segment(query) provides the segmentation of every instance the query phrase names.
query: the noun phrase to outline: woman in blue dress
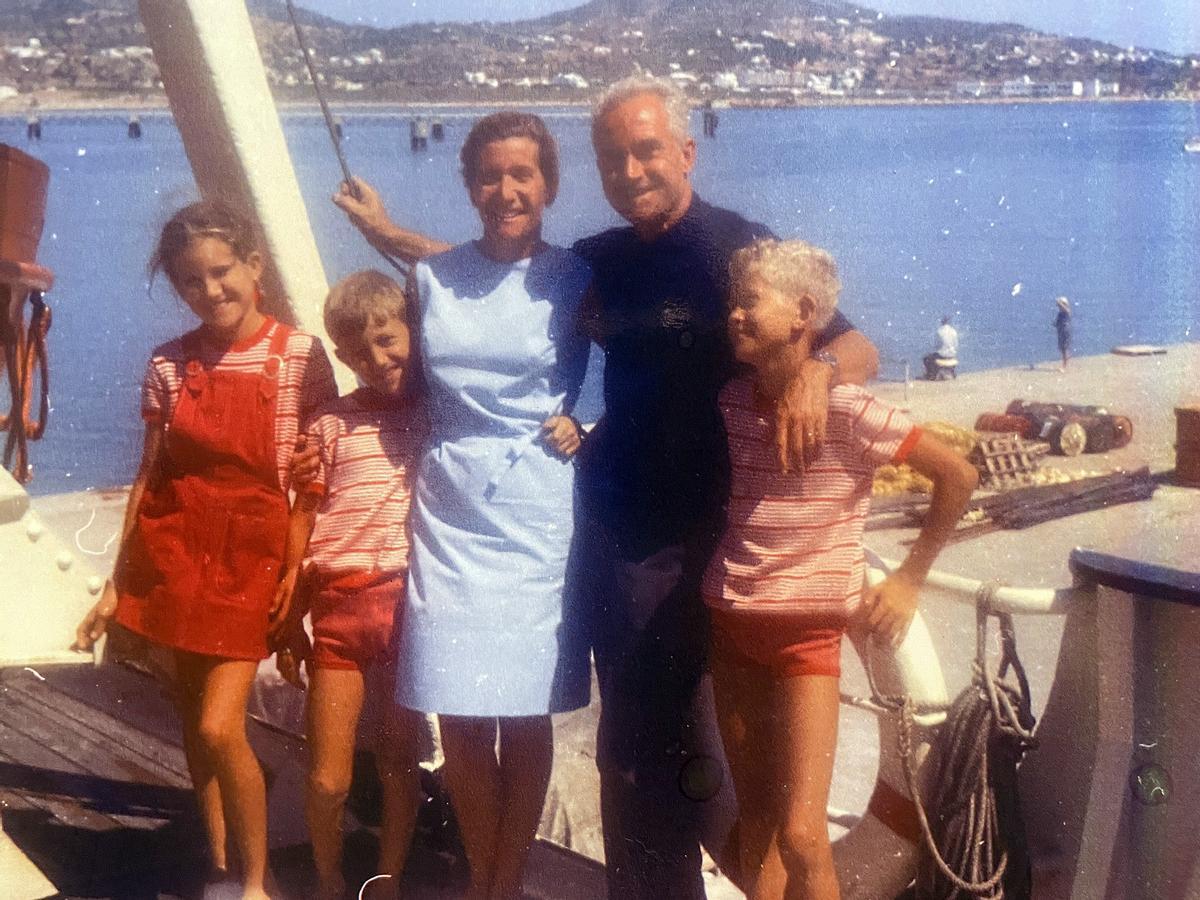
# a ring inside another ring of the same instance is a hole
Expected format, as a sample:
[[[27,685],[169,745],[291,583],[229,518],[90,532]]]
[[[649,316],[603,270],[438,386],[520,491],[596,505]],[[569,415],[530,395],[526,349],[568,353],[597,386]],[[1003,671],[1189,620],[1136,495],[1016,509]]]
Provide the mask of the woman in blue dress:
[[[471,899],[518,897],[522,868],[538,824],[551,769],[552,735],[549,714],[584,707],[589,693],[587,642],[577,617],[564,614],[564,578],[573,527],[573,455],[581,442],[577,424],[570,415],[586,366],[589,342],[579,326],[579,308],[591,276],[586,263],[569,251],[545,244],[541,236],[543,212],[556,196],[559,169],[556,144],[540,117],[505,111],[482,119],[469,133],[461,153],[465,183],[483,226],[483,236],[417,264],[409,285],[421,317],[420,352],[430,400],[433,437],[420,462],[413,495],[410,580],[399,640],[396,698],[403,706],[439,714],[447,780],[471,869]]]

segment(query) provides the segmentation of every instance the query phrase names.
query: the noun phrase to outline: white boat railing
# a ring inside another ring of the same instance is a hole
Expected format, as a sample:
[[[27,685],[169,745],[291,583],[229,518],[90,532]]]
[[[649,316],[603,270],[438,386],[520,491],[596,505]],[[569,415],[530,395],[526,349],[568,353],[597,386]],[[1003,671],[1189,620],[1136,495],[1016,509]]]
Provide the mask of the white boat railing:
[[[1069,560],[1076,584],[1063,588],[1020,588],[942,572],[929,574],[925,592],[973,606],[984,596],[993,611],[1015,614],[1066,616],[1051,685],[1037,728],[1037,745],[1020,765],[1019,776],[1023,806],[1025,832],[1031,859],[1035,900],[1101,898],[1105,899],[1200,898],[1200,858],[1194,836],[1200,828],[1200,769],[1194,764],[1194,749],[1200,741],[1200,693],[1194,688],[1200,669],[1200,574],[1076,548]],[[868,554],[872,582],[880,580],[898,563]],[[923,658],[925,683],[934,685],[943,677],[935,653]],[[872,701],[843,696],[843,702],[881,714],[891,711]],[[911,634],[894,654],[902,670],[910,653]],[[846,825],[853,823],[853,814],[831,810]],[[913,629],[928,635],[918,613]],[[894,716],[880,715],[881,734]],[[931,713],[922,724],[933,725]]]
[[[1021,615],[1065,615],[1071,602],[1079,595],[1080,589],[1076,587],[1052,588],[1024,588],[1005,585],[998,582],[987,582],[964,576],[933,570],[926,577],[926,588],[935,589],[966,605],[974,606],[981,590],[988,589],[990,593],[990,605],[995,611]],[[901,562],[868,554],[868,560],[881,578],[884,572],[895,570]]]

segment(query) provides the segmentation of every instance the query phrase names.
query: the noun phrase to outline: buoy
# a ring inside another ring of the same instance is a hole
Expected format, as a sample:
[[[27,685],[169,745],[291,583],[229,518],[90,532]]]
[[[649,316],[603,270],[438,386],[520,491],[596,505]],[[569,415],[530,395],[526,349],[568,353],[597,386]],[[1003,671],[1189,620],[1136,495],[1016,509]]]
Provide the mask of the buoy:
[[[850,700],[855,705],[874,709],[879,716],[880,763],[870,801],[863,817],[832,845],[843,900],[876,900],[901,894],[916,874],[921,830],[898,747],[902,719],[900,711],[882,710],[867,701]],[[911,696],[918,711],[914,724],[912,763],[919,779],[935,729],[944,719],[949,704],[946,686],[932,638],[918,610],[900,647],[887,649],[871,641],[853,643],[864,665],[868,666],[867,653],[878,691],[887,696]],[[882,580],[881,562],[868,551],[870,583]]]
[[[1065,421],[1055,418],[1051,418],[1046,420],[1038,437],[1050,443],[1052,450],[1064,456],[1073,457],[1082,453],[1087,448],[1087,433],[1080,423],[1073,421]]]
[[[142,127],[140,118],[137,114],[133,114],[129,118],[127,126],[127,136],[131,139],[140,139],[142,136]]]
[[[1031,421],[1035,433],[1031,435],[1050,442],[1055,451],[1071,456],[1081,452],[1098,453],[1120,448],[1129,444],[1133,436],[1133,425],[1129,417],[1114,415],[1104,406],[1029,402],[1017,399],[1011,402],[1006,411],[1007,415],[1023,417]]]

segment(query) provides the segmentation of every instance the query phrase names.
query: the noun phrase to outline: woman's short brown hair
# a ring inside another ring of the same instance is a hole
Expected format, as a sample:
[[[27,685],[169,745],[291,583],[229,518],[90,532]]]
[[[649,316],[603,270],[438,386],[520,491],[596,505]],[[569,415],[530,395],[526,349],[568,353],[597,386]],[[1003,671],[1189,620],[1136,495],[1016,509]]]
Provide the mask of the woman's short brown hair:
[[[463,177],[468,189],[472,188],[479,173],[479,166],[484,147],[488,144],[512,138],[527,138],[537,144],[539,168],[547,187],[548,195],[547,204],[552,203],[558,192],[560,170],[557,143],[542,119],[534,114],[515,111],[501,111],[486,116],[474,124],[467,136],[460,153]]]

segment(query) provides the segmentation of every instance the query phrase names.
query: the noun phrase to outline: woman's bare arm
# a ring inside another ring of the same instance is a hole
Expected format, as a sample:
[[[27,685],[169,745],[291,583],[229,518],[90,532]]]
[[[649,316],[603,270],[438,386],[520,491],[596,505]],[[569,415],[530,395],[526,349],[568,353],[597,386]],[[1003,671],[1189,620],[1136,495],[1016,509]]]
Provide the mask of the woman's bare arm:
[[[357,195],[345,181],[341,184],[338,193],[333,196],[333,203],[345,212],[347,216],[372,247],[387,255],[394,256],[411,265],[424,258],[450,249],[452,245],[417,232],[405,229],[396,224],[389,216],[378,193],[371,185],[359,178],[354,178]]]

